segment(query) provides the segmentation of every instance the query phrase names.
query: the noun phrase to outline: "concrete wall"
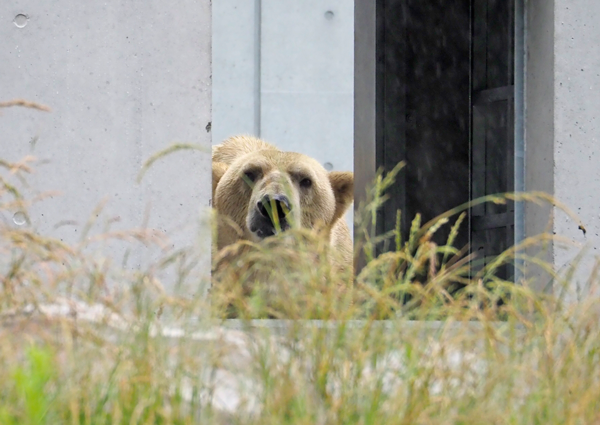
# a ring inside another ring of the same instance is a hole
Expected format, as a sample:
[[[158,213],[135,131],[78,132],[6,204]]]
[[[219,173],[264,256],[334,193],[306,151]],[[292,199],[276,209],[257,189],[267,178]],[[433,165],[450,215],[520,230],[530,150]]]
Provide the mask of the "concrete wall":
[[[0,8],[0,100],[23,98],[45,104],[52,108],[51,114],[18,108],[5,109],[0,117],[0,157],[14,161],[30,153],[47,162],[39,167],[33,179],[33,187],[40,191],[56,190],[62,192],[36,205],[31,211],[31,227],[71,242],[79,240],[83,226],[95,207],[104,197],[107,201],[104,216],[119,218],[113,229],[125,229],[140,226],[147,214],[149,226],[171,234],[173,247],[196,243],[196,230],[200,208],[208,206],[210,195],[210,135],[205,128],[211,120],[211,17],[209,0],[143,1],[108,0],[101,2],[14,0]],[[162,160],[153,167],[139,186],[135,181],[142,163],[152,154],[175,141],[196,143],[206,147],[206,154],[175,154]],[[206,250],[206,266],[209,260],[209,237],[204,237],[200,242]],[[132,263],[142,262],[144,253],[132,254]]]
[[[593,0],[582,0],[575,2],[567,0],[555,0],[554,22],[555,26],[554,69],[555,73],[554,94],[554,163],[555,167],[554,192],[558,199],[565,203],[579,215],[587,232],[580,231],[578,223],[558,211],[555,216],[554,229],[557,234],[564,235],[586,246],[589,252],[582,264],[582,271],[578,275],[578,284],[583,285],[590,273],[594,258],[600,254],[600,150],[600,24],[600,2]],[[573,250],[555,249],[554,258],[556,267],[561,267],[573,257]]]
[[[567,248],[556,242],[550,255],[556,269],[563,269],[570,264],[582,247],[587,250],[571,288],[573,296],[585,286],[599,252],[600,242],[600,136],[600,54],[598,48],[600,44],[600,2],[589,0],[574,2],[567,0],[529,0],[527,9],[528,17],[526,173],[528,190],[544,190],[554,194],[559,201],[564,203],[580,217],[586,232],[579,228],[580,224],[556,207],[553,212],[552,230],[557,234],[575,241],[580,246]],[[540,208],[530,207],[527,216],[527,233],[531,235],[543,230],[547,222],[547,215],[540,214]]]
[[[238,134],[260,135],[260,41],[260,10],[256,0],[221,0],[213,2],[212,11],[213,47],[212,52],[213,74],[212,82],[213,106],[213,121],[212,130],[213,140],[215,145],[230,136]]]
[[[299,1],[263,0],[262,13],[261,48],[261,136],[276,143],[286,150],[297,150],[316,158],[329,169],[353,170],[353,61],[354,23],[352,2],[345,0],[309,0]]]
[[[167,157],[152,168],[140,186],[134,182],[143,160],[173,141],[195,142],[209,148],[211,134],[204,129],[211,120],[211,22],[209,1],[145,2],[142,9],[139,4],[116,0],[95,4],[59,0],[50,6],[39,0],[16,0],[0,10],[0,76],[2,100],[24,98],[50,105],[52,113],[13,108],[4,110],[0,120],[0,147],[3,159],[16,160],[30,153],[47,162],[39,166],[32,182],[37,191],[57,190],[61,192],[32,208],[32,227],[69,241],[77,241],[84,223],[100,200],[107,198],[106,216],[120,218],[114,228],[138,227],[149,210],[148,225],[173,234],[173,245],[192,243],[197,233],[188,232],[196,223],[200,207],[209,205],[209,153]],[[288,3],[271,0],[224,0],[215,3],[215,29],[214,124],[215,143],[228,135],[245,132],[262,135],[284,148],[302,151],[337,169],[352,169],[353,10],[346,1]],[[583,285],[600,242],[600,182],[598,116],[600,109],[600,56],[596,48],[600,43],[600,3],[590,0],[574,3],[567,0],[527,0],[526,147],[526,189],[549,191],[579,214],[587,232],[583,234],[578,222],[554,210],[553,231],[588,246],[589,254],[578,280]],[[545,229],[549,211],[527,206],[526,231],[529,236]],[[577,251],[556,246],[547,254],[558,269],[569,263]],[[12,223],[11,215],[1,218]]]
[[[353,2],[345,0],[287,0],[221,0],[214,3],[213,26],[213,105],[214,113],[213,128],[214,144],[236,134],[247,133],[263,137],[283,149],[299,151],[316,158],[323,164],[335,170],[353,170],[353,107],[354,27]]]

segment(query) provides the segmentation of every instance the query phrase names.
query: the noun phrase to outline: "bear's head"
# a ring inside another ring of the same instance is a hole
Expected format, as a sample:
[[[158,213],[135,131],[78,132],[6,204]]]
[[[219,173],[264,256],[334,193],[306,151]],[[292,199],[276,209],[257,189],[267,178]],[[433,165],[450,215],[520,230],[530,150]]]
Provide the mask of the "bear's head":
[[[219,249],[236,239],[260,240],[295,226],[311,229],[321,227],[328,230],[342,217],[353,200],[353,172],[328,172],[315,160],[303,154],[267,149],[240,155],[230,164],[213,162],[213,205],[219,214],[224,216],[230,221],[228,230],[219,226]],[[231,233],[235,226],[236,237]],[[224,231],[229,236],[220,234]]]

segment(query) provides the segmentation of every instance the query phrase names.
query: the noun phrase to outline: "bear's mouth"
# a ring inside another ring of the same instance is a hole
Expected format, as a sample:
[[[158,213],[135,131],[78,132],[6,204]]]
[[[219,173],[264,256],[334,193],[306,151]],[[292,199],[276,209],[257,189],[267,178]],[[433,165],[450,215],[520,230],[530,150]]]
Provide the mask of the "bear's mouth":
[[[262,239],[272,236],[278,233],[276,228],[270,223],[265,223],[259,227],[253,225],[250,229],[253,234]],[[287,223],[280,227],[280,231],[284,231],[290,228]]]

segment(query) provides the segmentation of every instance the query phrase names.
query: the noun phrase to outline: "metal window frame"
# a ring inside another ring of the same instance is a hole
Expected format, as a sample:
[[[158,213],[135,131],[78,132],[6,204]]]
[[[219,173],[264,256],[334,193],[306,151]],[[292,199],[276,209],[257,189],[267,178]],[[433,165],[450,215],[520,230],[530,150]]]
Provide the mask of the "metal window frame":
[[[376,113],[377,85],[377,7],[381,5],[381,0],[355,0],[354,7],[354,137],[354,211],[355,219],[359,217],[359,209],[366,201],[367,189],[375,179],[377,170],[376,157],[376,128],[377,124]],[[359,253],[355,261],[355,271],[359,271],[364,265],[364,257]],[[362,239],[362,235],[358,233],[358,229],[354,225],[354,240],[355,244]],[[361,249],[356,250],[361,253]]]
[[[526,18],[525,0],[515,0],[514,13],[514,107],[514,192],[521,193],[526,190],[525,181],[525,104],[526,42],[525,24]],[[525,208],[523,202],[515,202],[514,209],[514,244],[517,245],[525,239]],[[515,282],[519,282],[523,276],[523,261],[516,258],[514,272]]]

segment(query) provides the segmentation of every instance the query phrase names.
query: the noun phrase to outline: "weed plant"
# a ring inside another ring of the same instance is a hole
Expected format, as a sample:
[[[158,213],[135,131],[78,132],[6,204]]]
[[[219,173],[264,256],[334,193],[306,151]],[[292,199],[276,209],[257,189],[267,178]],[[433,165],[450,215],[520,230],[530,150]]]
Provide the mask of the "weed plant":
[[[202,288],[208,281],[190,271],[203,252],[165,250],[162,239],[148,229],[114,233],[92,220],[81,243],[68,244],[40,234],[28,224],[17,228],[10,219],[17,211],[27,220],[30,203],[44,201],[23,196],[28,174],[34,171],[33,158],[14,163],[0,162],[0,296],[0,424],[197,424],[600,424],[600,312],[597,299],[591,296],[576,303],[565,303],[576,262],[558,274],[541,256],[548,243],[568,243],[549,233],[526,239],[485,265],[453,242],[464,225],[469,205],[464,205],[425,224],[416,216],[406,241],[398,228],[386,235],[375,235],[376,215],[399,168],[378,177],[358,215],[356,249],[368,262],[355,276],[331,268],[327,246],[317,232],[292,231],[258,244],[244,242],[215,255],[215,282],[210,297],[176,288]],[[102,249],[115,241],[139,249],[140,244],[160,246],[162,257],[142,268],[131,269]],[[475,202],[528,202],[557,204],[544,194],[506,194],[488,197]],[[523,267],[522,279],[512,283],[498,278],[496,272],[504,263]],[[433,243],[433,236],[443,225],[452,227],[446,245]],[[549,282],[554,291],[539,292],[532,289],[535,280]],[[387,238],[395,249],[378,255],[376,245]],[[597,267],[590,271],[590,294],[598,286]],[[244,253],[234,262],[221,261],[237,251]]]

